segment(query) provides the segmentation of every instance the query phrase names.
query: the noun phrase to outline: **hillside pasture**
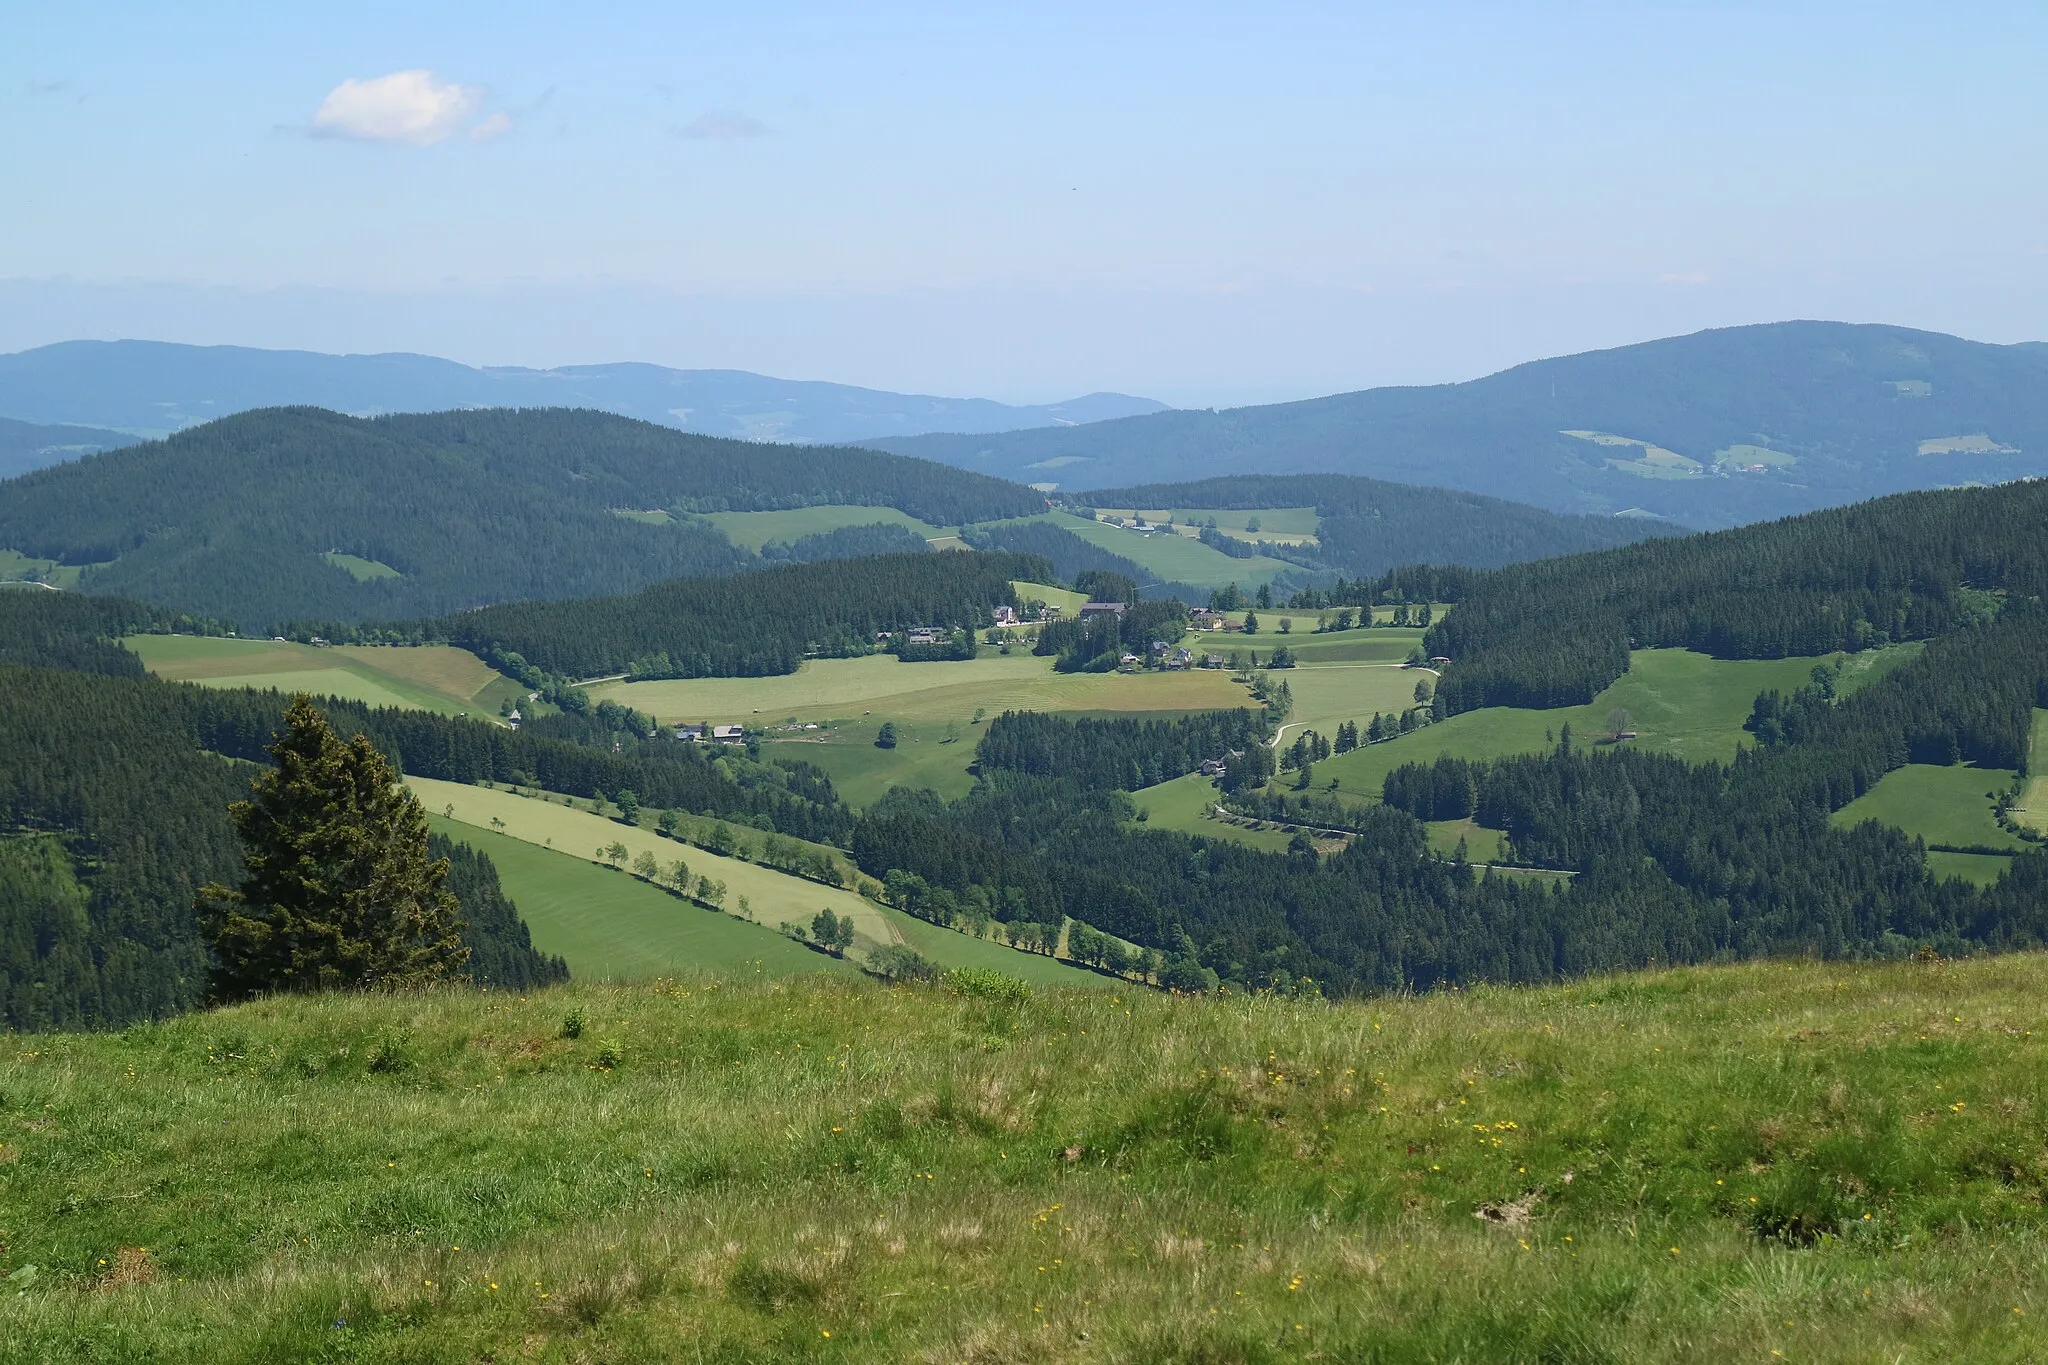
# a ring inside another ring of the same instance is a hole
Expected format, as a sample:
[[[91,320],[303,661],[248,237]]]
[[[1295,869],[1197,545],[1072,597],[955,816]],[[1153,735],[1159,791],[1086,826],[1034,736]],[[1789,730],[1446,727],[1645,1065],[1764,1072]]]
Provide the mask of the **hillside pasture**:
[[[735,544],[756,553],[769,541],[793,542],[805,536],[823,534],[843,527],[886,523],[903,526],[932,541],[951,535],[950,529],[936,527],[896,508],[882,506],[822,505],[764,512],[722,512],[706,514],[704,518],[723,532]]]
[[[38,582],[61,588],[76,588],[84,566],[62,564],[55,560],[32,557],[12,549],[0,549],[0,583],[15,583]]]
[[[2048,832],[2048,710],[2036,709],[2034,713],[2028,767],[2029,778],[2023,789],[2019,806],[2014,812],[2015,818],[2037,830]]]
[[[795,674],[754,678],[710,678],[604,683],[589,688],[593,700],[608,698],[670,722],[705,720],[768,725],[784,720],[861,722],[879,724],[882,720],[941,725],[954,720],[964,725],[978,708],[993,716],[1005,710],[1139,712],[1205,710],[1246,704],[1246,693],[1218,671],[1124,674],[1055,674],[1049,658],[1033,656],[1020,646],[1006,657],[989,651],[972,661],[905,664],[888,655],[806,661]]]
[[[1080,608],[1088,599],[1085,594],[1066,588],[1053,585],[1014,581],[1012,585],[1020,603],[1027,603],[1034,599],[1042,601],[1049,605],[1058,607],[1066,618],[1071,619],[1077,615]]]
[[[664,868],[679,857],[688,863],[694,875],[708,875],[727,884],[726,913],[737,914],[741,897],[748,898],[752,917],[770,928],[786,923],[806,925],[823,908],[854,920],[857,932],[876,945],[897,941],[875,904],[849,890],[827,886],[736,858],[726,857],[570,805],[500,790],[410,776],[405,779],[427,810],[466,824],[596,862],[602,858],[599,850],[615,842],[625,845],[628,865],[643,852],[651,853]]]
[[[367,582],[403,577],[398,570],[380,561],[338,552],[327,552],[321,556],[326,563],[347,573],[358,582]]]
[[[516,681],[502,677],[470,652],[447,646],[316,646],[265,640],[188,636],[141,635],[128,637],[121,642],[160,678],[223,688],[248,687],[340,697],[369,705],[429,710],[443,714],[494,718],[502,701],[524,698],[525,692]]]
[[[1134,792],[1132,800],[1145,817],[1147,827],[1204,837],[1224,839],[1269,852],[1285,852],[1291,836],[1282,830],[1261,828],[1216,817],[1215,809],[1219,796],[1214,779],[1193,773]]]
[[[763,746],[763,757],[798,760],[815,765],[827,773],[841,799],[857,810],[867,807],[894,786],[932,790],[948,801],[966,795],[975,780],[967,770],[974,759],[975,747],[987,721],[975,726],[970,717],[951,725],[957,734],[949,740],[946,725],[895,721],[898,745],[893,749],[878,748],[874,742],[881,722],[871,719],[859,723],[847,722],[796,738],[767,740]]]
[[[1831,823],[1847,829],[1870,819],[1897,828],[1930,844],[1946,844],[1967,850],[1981,847],[2023,850],[2029,846],[1997,825],[1992,814],[1993,794],[2005,791],[2014,779],[2012,770],[1982,769],[1972,765],[1942,766],[1911,764],[1888,773],[1861,797],[1834,813]],[[1933,851],[1928,854],[1929,868],[1941,876],[1957,876],[1980,885],[1996,881],[2006,870],[2009,858],[1974,852]]]
[[[1299,571],[1291,564],[1264,556],[1237,560],[1191,537],[1163,532],[1147,534],[1124,530],[1093,519],[1062,512],[1050,512],[1031,520],[1047,520],[1106,550],[1134,561],[1163,581],[1184,583],[1203,588],[1219,588],[1234,582],[1251,591],[1282,573]]]
[[[488,855],[498,870],[502,886],[528,925],[536,949],[566,960],[574,980],[588,982],[640,982],[710,973],[727,979],[778,978],[809,972],[854,970],[849,964],[799,945],[772,928],[701,907],[624,872],[593,863],[588,856],[553,849],[436,813],[428,816],[431,828]],[[681,851],[695,868],[699,850]]]
[[[1818,659],[1721,660],[1679,649],[1636,650],[1628,673],[1600,693],[1590,705],[1549,709],[1486,708],[1457,715],[1392,741],[1366,747],[1316,766],[1317,778],[1338,777],[1344,791],[1377,797],[1386,773],[1407,762],[1429,763],[1440,756],[1479,760],[1542,751],[1555,742],[1564,725],[1570,724],[1576,744],[1592,744],[1605,738],[1613,712],[1625,710],[1638,737],[1625,743],[1697,762],[1730,761],[1748,737],[1743,728],[1758,693],[1772,688],[1788,692],[1808,682]],[[1910,655],[1910,647],[1895,647],[1850,658],[1844,681],[1867,682]]]
[[[801,968],[797,958],[767,954],[761,939],[772,936],[796,953],[829,961],[779,934],[780,925],[808,926],[821,909],[854,921],[856,955],[887,945],[910,944],[943,967],[1004,965],[1005,971],[1044,983],[1095,987],[1108,979],[1063,963],[931,925],[931,934],[912,933],[910,918],[846,889],[831,887],[735,857],[729,857],[552,799],[409,776],[407,783],[432,816],[547,853],[582,860],[591,877],[549,863],[542,868],[553,880],[536,887],[536,909],[507,885],[535,933],[536,946],[563,955],[574,975],[646,980],[687,970],[773,974]],[[625,845],[628,865],[646,851],[664,868],[680,857],[695,876],[710,876],[728,887],[722,914],[702,908],[611,866],[598,851],[614,842]],[[616,917],[610,906],[622,895],[631,897]],[[758,847],[759,831],[742,830],[741,837]],[[552,941],[542,942],[540,922],[545,921]]]

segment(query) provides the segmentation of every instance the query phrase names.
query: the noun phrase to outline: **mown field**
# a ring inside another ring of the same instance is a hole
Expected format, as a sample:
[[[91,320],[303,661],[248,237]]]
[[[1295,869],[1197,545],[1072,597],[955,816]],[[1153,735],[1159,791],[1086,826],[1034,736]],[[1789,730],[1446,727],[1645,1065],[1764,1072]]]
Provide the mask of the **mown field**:
[[[495,718],[502,701],[523,699],[526,691],[514,680],[501,676],[470,652],[446,646],[314,646],[262,640],[187,636],[130,635],[121,642],[160,678],[226,688],[249,687],[336,696],[370,705],[423,709],[443,714]]]
[[[724,512],[707,514],[705,519],[718,527],[735,544],[757,553],[768,541],[792,542],[808,535],[822,534],[846,526],[886,523],[904,526],[931,540],[949,536],[953,531],[929,524],[895,508],[876,506],[824,505],[766,512]]]
[[[2029,756],[2029,779],[2023,790],[2019,810],[2014,813],[2033,828],[2048,832],[2048,709],[2035,709]]]
[[[922,923],[854,893],[661,836],[646,825],[630,826],[566,802],[422,778],[406,778],[440,831],[469,842],[497,859],[503,884],[527,921],[537,949],[562,956],[578,979],[639,981],[705,973],[773,976],[850,967],[787,940],[778,926],[808,923],[823,908],[855,921],[855,956],[887,944],[910,945],[943,967],[999,966],[1011,974],[1042,985],[1108,986],[1108,979],[1048,958]],[[616,841],[628,849],[627,865],[645,851],[666,867],[680,857],[696,876],[710,875],[728,887],[723,912],[708,910],[612,867],[600,851]],[[758,848],[759,832],[733,827],[750,848]],[[686,829],[718,823],[686,816]],[[827,849],[851,876],[845,855]]]
[[[2048,1356],[2048,1169],[2039,1126],[2048,1108],[2047,961],[2033,955],[1952,963],[1748,965],[1343,1004],[1058,991],[1015,1000],[814,975],[780,982],[565,988],[524,997],[472,994],[278,999],[109,1034],[17,1038],[0,1060],[2,1342],[22,1361],[1178,1361],[2023,1362]]]

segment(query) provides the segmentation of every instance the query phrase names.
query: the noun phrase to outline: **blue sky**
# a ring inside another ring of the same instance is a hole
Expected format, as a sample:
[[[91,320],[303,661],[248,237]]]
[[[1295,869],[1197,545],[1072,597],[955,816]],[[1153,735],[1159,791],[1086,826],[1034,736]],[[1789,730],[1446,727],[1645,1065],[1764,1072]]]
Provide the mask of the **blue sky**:
[[[418,349],[477,363],[552,364],[631,359],[1024,400],[1110,387],[1201,405],[1468,377],[1521,359],[1730,323],[1809,315],[1906,323],[2000,341],[2048,337],[2048,5],[1833,4],[695,5],[39,5],[0,0],[0,351],[76,336],[141,336],[334,350]]]

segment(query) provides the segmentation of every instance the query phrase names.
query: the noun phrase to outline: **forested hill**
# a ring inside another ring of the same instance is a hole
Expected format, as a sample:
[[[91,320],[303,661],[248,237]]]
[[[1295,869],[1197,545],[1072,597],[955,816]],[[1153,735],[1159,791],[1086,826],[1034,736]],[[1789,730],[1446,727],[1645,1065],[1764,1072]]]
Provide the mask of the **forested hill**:
[[[1083,505],[1106,508],[1169,509],[1246,509],[1313,506],[1319,514],[1317,557],[1343,574],[1375,576],[1402,565],[1429,563],[1484,568],[1625,545],[1653,536],[1673,534],[1679,529],[1644,518],[1565,515],[1484,495],[1334,474],[1228,476],[1180,484],[1154,484],[1075,495]]]
[[[760,562],[688,512],[773,509],[828,503],[889,506],[940,524],[1042,511],[1043,499],[1024,487],[926,462],[857,449],[763,445],[698,436],[593,411],[504,410],[361,419],[297,407],[240,414],[152,443],[109,452],[0,483],[0,549],[88,567],[80,583],[84,591],[125,595],[262,628],[290,620],[352,621],[426,616],[486,603],[623,593],[660,580],[725,573]],[[677,519],[620,516],[619,510],[675,510]]]
[[[1082,426],[994,435],[892,438],[867,444],[1027,481],[1054,476],[1069,490],[1250,472],[1340,472],[1476,491],[1565,512],[1612,512],[1639,507],[1696,527],[1737,524],[1909,490],[2048,474],[2048,347],[1990,345],[1900,327],[1790,321],[1715,331],[1527,364],[1472,382],[1431,387],[1375,389],[1294,403],[1219,411],[1177,411]]]
[[[45,425],[0,418],[0,477],[7,477],[91,453],[135,444],[140,438],[116,431],[69,425]]]
[[[1773,523],[1516,566],[1469,579],[1457,610],[1433,627],[1424,647],[1453,659],[1435,693],[1441,711],[1456,712],[1490,705],[1553,706],[1584,703],[1628,668],[1630,648],[1683,647],[1726,658],[1775,658],[1862,649],[1896,640],[1929,638],[1989,618],[2011,599],[2040,599],[2048,590],[2048,480],[1996,487],[1905,494]]]
[[[504,407],[567,406],[608,411],[683,430],[733,438],[824,443],[930,431],[980,432],[1092,421],[1165,409],[1161,402],[1099,392],[1054,404],[1017,406],[987,400],[895,393],[824,382],[787,380],[735,370],[678,370],[652,364],[598,364],[540,370],[517,367],[480,368],[418,354],[338,355],[229,346],[198,346],[142,340],[79,340],[0,356],[0,414],[36,422],[83,423],[162,434],[241,411],[288,405],[313,405],[356,414]]]
[[[424,624],[419,632],[471,649],[511,673],[531,665],[554,675],[581,678],[624,673],[643,678],[774,675],[794,672],[807,654],[843,654],[871,649],[877,632],[923,625],[970,629],[991,624],[995,605],[1017,606],[1012,580],[1047,581],[1052,567],[1038,556],[1006,553],[955,552],[881,556],[820,564],[791,564],[730,578],[686,580],[660,584],[629,596],[569,602],[504,604]]]

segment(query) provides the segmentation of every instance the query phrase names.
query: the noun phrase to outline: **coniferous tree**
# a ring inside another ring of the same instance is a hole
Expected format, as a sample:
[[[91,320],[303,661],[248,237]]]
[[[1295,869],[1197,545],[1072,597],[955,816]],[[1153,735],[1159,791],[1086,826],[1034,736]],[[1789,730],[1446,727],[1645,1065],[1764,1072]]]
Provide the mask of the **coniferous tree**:
[[[285,728],[269,749],[279,767],[255,780],[250,800],[233,804],[229,814],[243,842],[247,873],[238,889],[210,883],[198,896],[216,959],[210,986],[214,998],[231,1001],[261,992],[412,986],[448,976],[462,967],[470,954],[459,939],[463,927],[456,897],[444,887],[450,864],[428,858],[425,813],[380,752],[361,735],[345,745],[307,695],[300,694],[285,715]]]

